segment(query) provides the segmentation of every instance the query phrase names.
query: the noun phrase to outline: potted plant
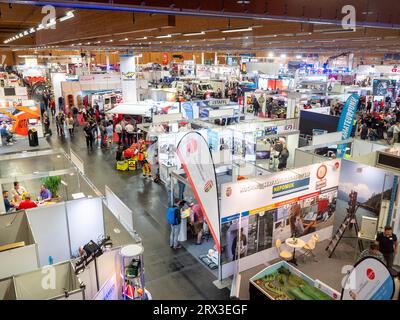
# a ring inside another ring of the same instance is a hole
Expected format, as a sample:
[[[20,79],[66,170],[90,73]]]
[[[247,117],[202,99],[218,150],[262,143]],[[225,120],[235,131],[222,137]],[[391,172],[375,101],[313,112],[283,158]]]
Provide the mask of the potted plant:
[[[58,189],[61,183],[61,177],[59,176],[51,176],[49,177],[43,178],[42,181],[43,185],[51,192],[52,196],[52,198],[58,198],[59,196],[57,192],[58,192]]]

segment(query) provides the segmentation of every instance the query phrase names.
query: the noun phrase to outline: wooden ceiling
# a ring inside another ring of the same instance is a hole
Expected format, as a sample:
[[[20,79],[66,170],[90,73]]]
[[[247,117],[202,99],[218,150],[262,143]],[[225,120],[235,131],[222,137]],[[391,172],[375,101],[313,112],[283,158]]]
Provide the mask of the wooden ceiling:
[[[398,52],[400,43],[400,30],[391,28],[357,27],[356,31],[348,31],[337,25],[302,22],[290,22],[281,20],[243,19],[221,17],[217,18],[204,16],[174,15],[102,10],[74,9],[65,7],[56,9],[57,20],[73,9],[74,17],[62,22],[58,20],[55,29],[41,30],[6,43],[4,41],[41,23],[43,16],[40,6],[0,4],[0,42],[4,48],[16,49],[37,48],[123,50],[132,50],[136,52],[153,51],[224,51],[231,52],[274,51],[296,53],[334,53],[346,51],[369,53],[381,53]],[[244,29],[242,31],[224,32],[224,30]]]

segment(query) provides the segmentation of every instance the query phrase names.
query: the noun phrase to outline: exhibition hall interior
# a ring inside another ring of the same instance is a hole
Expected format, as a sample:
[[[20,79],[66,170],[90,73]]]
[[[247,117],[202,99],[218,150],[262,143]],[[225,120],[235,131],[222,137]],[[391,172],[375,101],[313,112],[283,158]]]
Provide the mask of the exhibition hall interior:
[[[0,1],[0,187],[4,201],[0,201],[0,300],[124,300],[134,304],[141,300],[223,300],[227,301],[312,300],[399,300],[400,278],[400,257],[397,240],[400,235],[400,9],[389,0],[367,1],[270,0],[126,1],[120,0]]]

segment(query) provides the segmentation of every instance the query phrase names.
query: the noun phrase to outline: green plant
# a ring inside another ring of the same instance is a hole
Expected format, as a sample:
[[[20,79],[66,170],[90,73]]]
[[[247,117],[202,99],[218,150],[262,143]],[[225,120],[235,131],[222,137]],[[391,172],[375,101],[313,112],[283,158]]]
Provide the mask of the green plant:
[[[57,193],[59,187],[61,183],[61,177],[59,176],[51,176],[42,179],[42,182],[45,187],[50,190],[51,193],[53,198],[59,197]]]

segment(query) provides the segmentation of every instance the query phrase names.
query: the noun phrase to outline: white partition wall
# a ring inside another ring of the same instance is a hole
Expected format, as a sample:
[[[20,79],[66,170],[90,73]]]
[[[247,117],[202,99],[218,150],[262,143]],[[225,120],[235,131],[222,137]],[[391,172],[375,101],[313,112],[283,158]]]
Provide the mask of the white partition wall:
[[[10,276],[37,269],[39,265],[38,264],[36,249],[36,245],[30,245],[26,246],[2,252],[1,251],[0,258],[0,279]]]
[[[19,242],[24,242],[24,246],[0,252],[0,279],[8,277],[17,274],[33,270],[39,267],[37,256],[36,244],[32,238],[27,219],[26,218],[25,213],[13,213],[15,214],[0,215],[0,245],[8,245]]]
[[[27,213],[29,223],[32,229],[33,235],[38,247],[40,266],[49,265],[49,255],[53,258],[54,263],[69,260],[71,256],[66,215],[65,207],[65,203],[60,203],[49,206],[44,206],[32,209]]]
[[[83,299],[79,281],[72,267],[71,263],[68,261],[58,264],[52,265],[48,270],[44,271],[41,269],[19,275],[14,278],[15,291],[17,300],[33,300],[60,299],[66,300],[65,293],[73,295],[71,299],[76,300],[78,296],[75,296],[75,293],[80,292],[80,300]],[[55,275],[52,283],[43,281],[44,277],[51,274]]]
[[[0,281],[0,300],[16,300],[15,290],[13,280],[13,278],[9,278]]]
[[[134,232],[133,221],[133,213],[119,198],[106,184],[105,188],[105,192],[107,204],[107,206],[120,223],[122,223],[125,228],[130,232]]]
[[[97,242],[100,237],[104,236],[105,233],[104,228],[104,224],[102,202],[102,198],[86,198],[82,199],[66,202],[68,223],[70,238],[71,249],[72,255],[78,255],[79,247],[83,246],[91,240]]]

